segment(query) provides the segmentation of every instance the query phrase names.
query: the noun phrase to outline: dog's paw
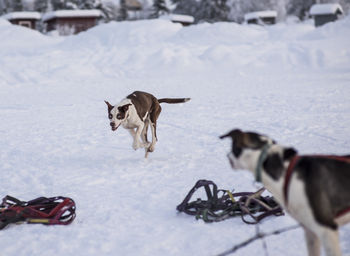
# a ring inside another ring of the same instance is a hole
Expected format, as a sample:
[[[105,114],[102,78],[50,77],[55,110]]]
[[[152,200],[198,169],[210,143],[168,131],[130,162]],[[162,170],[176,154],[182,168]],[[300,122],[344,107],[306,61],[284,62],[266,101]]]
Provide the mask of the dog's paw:
[[[154,144],[153,146],[149,146],[147,150],[149,152],[153,152],[155,148]]]
[[[139,143],[135,143],[135,141],[132,146],[134,150],[138,150],[136,149],[140,148],[140,144]]]

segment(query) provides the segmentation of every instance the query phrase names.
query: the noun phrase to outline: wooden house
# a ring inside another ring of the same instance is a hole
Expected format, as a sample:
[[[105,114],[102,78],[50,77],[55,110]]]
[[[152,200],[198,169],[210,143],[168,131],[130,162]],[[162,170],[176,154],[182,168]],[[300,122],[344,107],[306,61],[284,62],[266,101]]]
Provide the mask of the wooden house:
[[[137,0],[125,0],[125,3],[127,10],[134,11],[138,11],[142,10],[142,4]]]
[[[254,12],[248,13],[244,15],[244,19],[245,23],[250,24],[268,25],[276,23],[277,13],[276,11],[257,11],[259,12]]]
[[[329,22],[331,22],[336,21],[339,17],[339,16],[343,14],[343,10],[341,6],[339,4],[333,3],[329,3],[331,4],[316,4],[310,7],[310,15],[314,18],[315,24],[316,27],[321,26]]]
[[[80,32],[84,31],[96,25],[99,18],[100,18],[101,14],[99,10],[59,10],[44,14],[42,19],[46,26],[46,32],[57,31],[59,35],[67,35],[76,34]]]
[[[41,17],[40,13],[36,12],[10,12],[12,13],[8,13],[2,16],[2,18],[6,19],[13,24],[22,26],[33,29],[36,29],[36,25],[37,21],[41,19]]]
[[[194,19],[195,20],[193,16],[178,14],[171,14],[167,15],[164,15],[159,18],[169,20],[174,23],[179,23],[183,25],[184,26],[188,26],[194,23]]]
[[[128,14],[128,19],[131,20],[136,20],[141,18],[142,4],[137,0],[124,0],[125,4],[125,7]]]

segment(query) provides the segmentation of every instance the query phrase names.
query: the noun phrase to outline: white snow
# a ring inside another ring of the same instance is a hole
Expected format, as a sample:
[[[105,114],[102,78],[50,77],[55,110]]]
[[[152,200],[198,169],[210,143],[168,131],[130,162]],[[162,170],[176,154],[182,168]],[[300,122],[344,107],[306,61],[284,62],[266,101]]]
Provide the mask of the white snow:
[[[26,201],[41,196],[70,196],[77,203],[77,218],[70,226],[14,225],[0,232],[1,255],[11,256],[82,255],[148,255],[153,256],[176,255],[215,255],[250,237],[255,235],[255,226],[244,224],[240,218],[232,218],[219,223],[205,224],[191,216],[177,213],[175,209],[198,179],[211,179],[221,188],[242,191],[255,191],[254,177],[245,171],[232,172],[225,154],[230,150],[230,140],[220,141],[218,136],[234,128],[256,131],[268,135],[282,144],[294,146],[301,153],[349,154],[350,142],[350,16],[316,29],[311,22],[292,24],[279,24],[267,27],[238,25],[234,23],[202,24],[186,27],[163,20],[150,20],[104,24],[74,36],[52,38],[0,19],[0,37],[7,40],[0,40],[0,174],[0,196],[11,195]],[[154,152],[145,160],[143,150],[133,151],[131,136],[122,127],[115,132],[110,131],[105,100],[115,104],[135,90],[144,90],[158,97],[192,97],[186,104],[163,104],[158,124],[158,142]],[[306,256],[303,232],[298,229],[265,239],[269,255]],[[294,220],[287,216],[266,219],[260,226],[261,231],[266,232],[295,224]],[[238,251],[235,255],[263,255],[262,241],[257,241]],[[341,245],[344,255],[350,255],[350,225],[346,225],[340,231]]]
[[[2,16],[1,17],[1,18],[9,20],[18,19],[35,19],[39,20],[41,18],[41,14],[38,12],[32,12],[26,11],[28,12],[22,11],[24,12],[14,12],[8,13]]]
[[[66,17],[64,18],[71,17],[76,17],[74,18],[81,17],[100,17],[101,15],[101,14],[100,10],[59,10],[50,12],[44,14],[42,19],[45,21],[55,18],[61,18]]]
[[[311,6],[310,11],[310,15],[317,15],[334,14],[338,13],[342,14],[343,12],[343,10],[340,4],[334,3],[329,3],[327,4],[315,4]]]
[[[244,15],[244,18],[245,20],[256,19],[270,17],[277,17],[277,12],[275,11],[269,10],[271,11],[265,11],[251,12]]]

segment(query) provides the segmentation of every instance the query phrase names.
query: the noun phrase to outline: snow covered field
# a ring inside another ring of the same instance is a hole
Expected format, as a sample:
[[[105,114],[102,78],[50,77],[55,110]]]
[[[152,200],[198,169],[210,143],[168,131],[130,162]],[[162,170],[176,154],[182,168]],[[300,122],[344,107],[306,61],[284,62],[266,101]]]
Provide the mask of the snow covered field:
[[[111,23],[99,26],[79,35],[67,37],[49,37],[25,28],[11,25],[6,21],[0,19],[0,198],[8,194],[26,201],[41,196],[70,196],[77,203],[77,218],[70,226],[13,225],[0,232],[1,255],[66,255],[148,255],[153,256],[176,255],[215,255],[256,234],[255,227],[243,223],[240,218],[232,218],[219,223],[207,224],[187,215],[177,213],[175,209],[198,179],[211,179],[221,188],[243,191],[254,191],[258,188],[249,172],[232,172],[225,155],[230,150],[230,140],[220,141],[218,136],[234,128],[265,133],[282,144],[294,146],[301,153],[323,153],[350,154],[350,16],[342,20],[316,29],[311,22],[295,24],[279,24],[268,27],[238,25],[233,23],[202,24],[185,28],[164,20]],[[110,130],[105,99],[115,104],[134,90],[148,91],[159,97],[192,97],[190,102],[177,105],[162,104],[163,110],[158,123],[158,141],[155,152],[145,159],[143,150],[133,151],[131,138],[126,130],[118,129],[115,133]],[[269,255],[307,255],[301,229],[266,238]],[[289,216],[265,219],[259,228],[265,232],[295,224]],[[235,255],[263,255],[262,242],[258,241],[238,251]],[[341,245],[344,255],[350,255],[350,224],[341,229]]]

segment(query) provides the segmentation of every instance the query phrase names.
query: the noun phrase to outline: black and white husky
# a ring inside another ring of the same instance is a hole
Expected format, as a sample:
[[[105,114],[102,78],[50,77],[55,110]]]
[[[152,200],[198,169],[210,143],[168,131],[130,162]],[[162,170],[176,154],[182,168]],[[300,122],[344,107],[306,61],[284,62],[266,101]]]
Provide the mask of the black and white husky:
[[[273,140],[266,136],[251,132],[246,132],[236,129],[220,137],[221,139],[228,137],[232,139],[232,151],[227,155],[233,169],[246,169],[251,171],[254,175],[273,195],[289,214],[299,222],[304,229],[309,256],[320,256],[320,249],[322,244],[328,256],[341,255],[339,240],[338,227],[350,222],[350,156],[335,156],[315,155],[299,156],[294,148],[280,146]]]
[[[106,102],[108,110],[108,118],[109,118],[112,131],[115,131],[121,124],[123,128],[128,130],[133,138],[133,142],[132,146],[135,150],[139,148],[145,148],[145,156],[146,158],[149,152],[153,152],[157,139],[156,130],[157,120],[161,112],[161,108],[160,103],[167,103],[171,104],[188,102],[191,98],[167,98],[157,99],[156,97],[149,93],[139,91],[135,91],[129,95],[119,103],[114,106],[107,101]],[[152,137],[152,142],[150,143],[147,138],[148,125],[151,127]],[[141,136],[142,143],[140,140]]]

